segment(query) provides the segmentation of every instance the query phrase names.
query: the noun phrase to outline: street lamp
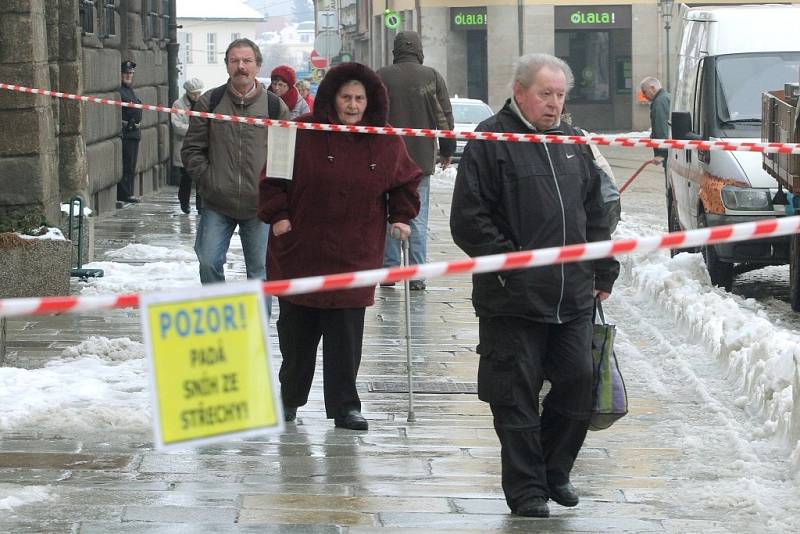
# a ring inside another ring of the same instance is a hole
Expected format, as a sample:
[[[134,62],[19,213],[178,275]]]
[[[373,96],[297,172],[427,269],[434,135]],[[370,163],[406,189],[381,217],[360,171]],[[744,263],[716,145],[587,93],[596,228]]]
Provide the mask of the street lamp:
[[[670,37],[671,21],[674,5],[674,0],[658,0],[659,14],[663,18],[666,37],[666,50],[665,54],[666,72],[666,86],[667,92],[671,92],[670,69]]]

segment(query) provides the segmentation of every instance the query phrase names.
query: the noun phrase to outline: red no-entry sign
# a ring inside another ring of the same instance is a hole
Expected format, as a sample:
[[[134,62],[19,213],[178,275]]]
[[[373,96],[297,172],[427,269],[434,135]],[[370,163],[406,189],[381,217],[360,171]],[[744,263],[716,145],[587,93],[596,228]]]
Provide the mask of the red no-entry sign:
[[[328,59],[319,55],[316,50],[312,50],[310,57],[310,61],[312,66],[316,68],[321,69],[327,68],[328,64]]]

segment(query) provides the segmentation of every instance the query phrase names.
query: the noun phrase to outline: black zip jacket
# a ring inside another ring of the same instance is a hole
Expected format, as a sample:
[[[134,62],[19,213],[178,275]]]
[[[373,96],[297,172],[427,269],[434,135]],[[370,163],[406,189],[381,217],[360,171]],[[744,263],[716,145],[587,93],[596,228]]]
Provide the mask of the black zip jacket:
[[[123,107],[121,108],[122,122],[122,132],[121,134],[123,139],[141,139],[141,134],[139,128],[139,124],[142,119],[142,109]],[[143,103],[132,88],[121,84],[119,91],[121,101],[139,104]]]
[[[453,196],[450,224],[454,242],[471,257],[611,239],[601,191],[601,181],[590,152],[586,146],[513,142],[469,141],[459,166]],[[619,262],[610,258],[591,262],[572,263],[511,271],[475,274],[473,278],[473,304],[479,317],[516,316],[547,323],[566,323],[593,308],[593,288],[610,292],[619,272]],[[511,108],[509,100],[501,111],[478,126],[477,131],[532,133]],[[566,124],[541,133],[557,135],[581,135],[578,131]]]

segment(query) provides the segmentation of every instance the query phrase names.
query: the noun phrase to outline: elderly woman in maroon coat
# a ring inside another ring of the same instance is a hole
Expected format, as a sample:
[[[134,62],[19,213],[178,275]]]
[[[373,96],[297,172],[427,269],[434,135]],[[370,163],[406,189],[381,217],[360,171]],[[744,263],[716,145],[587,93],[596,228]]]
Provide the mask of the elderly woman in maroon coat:
[[[417,188],[422,172],[408,155],[401,138],[391,136],[298,130],[292,180],[263,177],[260,183],[259,217],[273,226],[268,246],[268,279],[275,280],[380,268],[382,264],[386,220],[404,240],[410,233],[409,223],[419,211]],[[361,358],[365,308],[374,304],[374,287],[280,297],[280,315],[277,324],[283,361],[279,375],[285,419],[293,422],[298,407],[306,404],[314,373],[317,347],[323,338],[323,373],[326,414],[337,426],[357,430],[367,430],[368,424],[362,415],[356,380]],[[388,100],[385,87],[372,69],[357,63],[345,63],[332,68],[320,84],[313,113],[298,117],[297,121],[354,125],[385,126],[388,114]]]

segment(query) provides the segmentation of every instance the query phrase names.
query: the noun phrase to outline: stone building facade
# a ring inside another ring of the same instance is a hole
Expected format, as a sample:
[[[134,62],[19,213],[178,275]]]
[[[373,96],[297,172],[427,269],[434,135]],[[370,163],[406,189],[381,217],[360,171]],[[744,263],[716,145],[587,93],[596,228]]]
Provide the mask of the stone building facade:
[[[3,0],[0,4],[0,82],[95,96],[118,100],[121,61],[129,59],[137,63],[134,87],[141,100],[147,104],[169,105],[168,46],[171,0]],[[118,107],[0,91],[0,174],[0,221],[17,218],[20,213],[41,213],[50,224],[57,222],[60,203],[78,193],[96,213],[115,208],[116,186],[122,175],[121,115]],[[141,125],[142,130],[135,193],[140,194],[156,189],[167,182],[170,143],[168,115],[145,111]]]

